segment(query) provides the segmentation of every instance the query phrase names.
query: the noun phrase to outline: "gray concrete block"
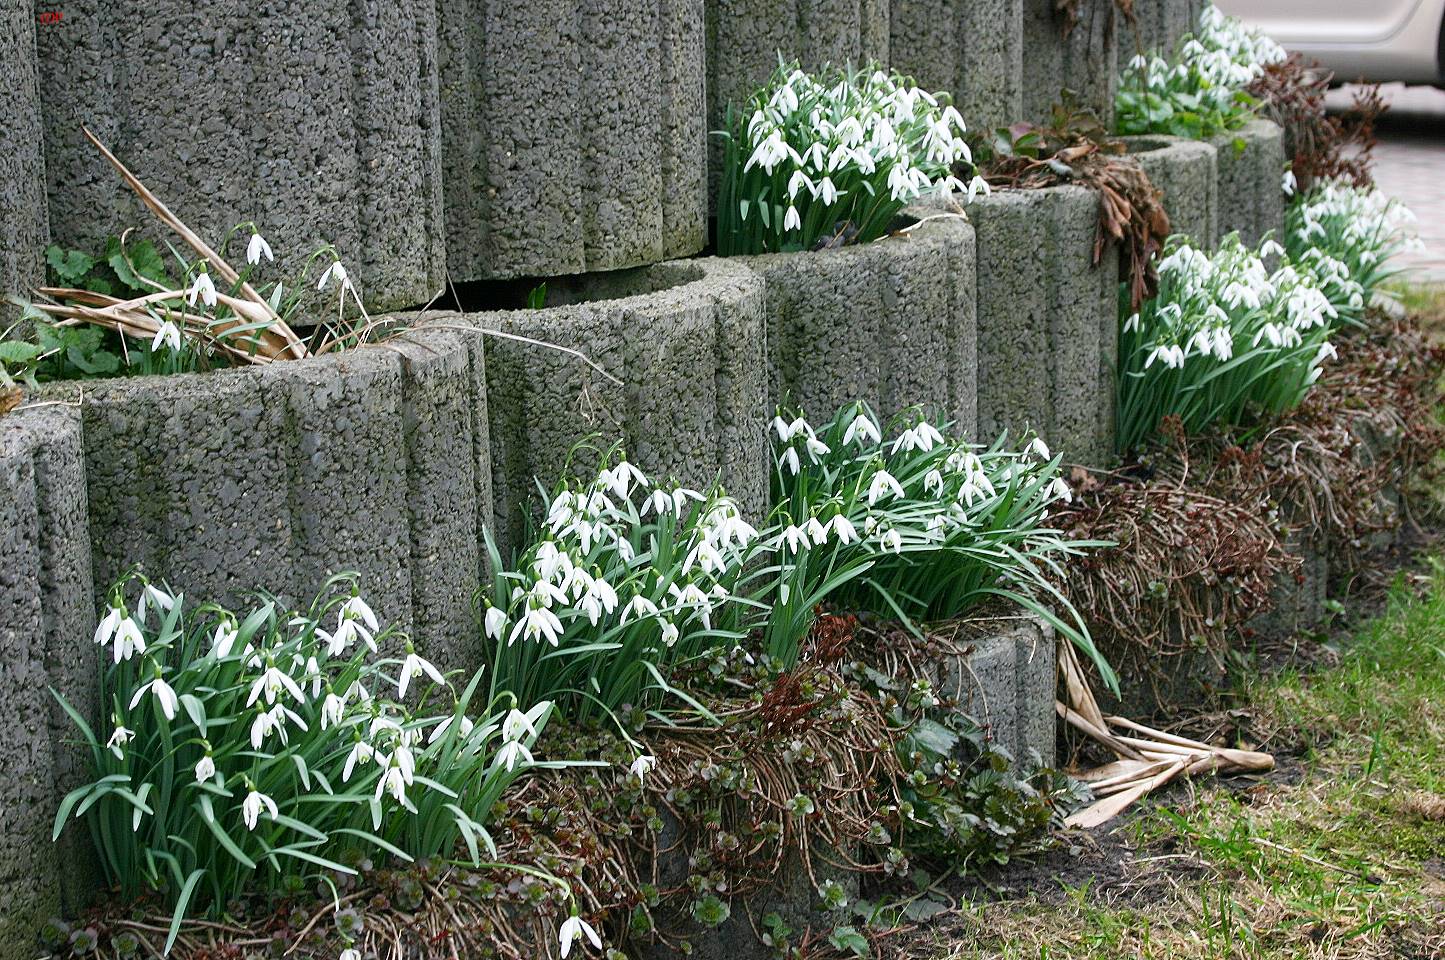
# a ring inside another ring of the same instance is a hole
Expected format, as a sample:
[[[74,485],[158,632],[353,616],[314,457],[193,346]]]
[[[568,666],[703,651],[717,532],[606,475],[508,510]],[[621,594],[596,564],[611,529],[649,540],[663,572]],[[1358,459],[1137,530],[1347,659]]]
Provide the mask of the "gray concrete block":
[[[0,799],[8,813],[0,833],[0,954],[26,956],[39,925],[62,909],[84,907],[94,874],[89,837],[76,831],[52,844],[50,830],[60,798],[84,779],[86,754],[71,744],[77,734],[46,688],[52,686],[84,714],[95,717],[98,664],[90,638],[94,625],[85,519],[85,493],[79,417],[71,410],[48,408],[11,414],[0,419],[0,549],[6,559],[0,570],[0,699],[12,722],[8,747],[0,758]]]
[[[1255,245],[1270,231],[1281,232],[1284,224],[1284,196],[1281,184],[1286,160],[1283,133],[1279,126],[1267,120],[1255,119],[1240,130],[1222,133],[1210,140],[1217,152],[1219,223],[1218,230],[1220,237],[1238,230],[1245,245]]]
[[[3,301],[10,294],[26,295],[44,279],[43,251],[50,239],[45,200],[45,168],[41,130],[39,72],[35,44],[37,28],[34,7],[28,2],[9,2],[0,7],[0,89],[5,93],[0,99],[0,333],[18,318],[19,311]]]
[[[289,603],[307,604],[334,573],[358,571],[362,589],[381,619],[411,633],[420,648],[445,666],[471,669],[474,622],[468,588],[480,576],[480,524],[491,517],[486,408],[480,348],[472,339],[422,329],[395,344],[244,370],[49,385],[43,396],[81,402],[96,599],[133,564],[193,598],[240,606],[254,589],[266,589]]]
[[[1190,236],[1202,249],[1213,249],[1218,239],[1219,188],[1215,146],[1205,142],[1163,135],[1139,135],[1119,138],[1127,145],[1129,154],[1138,160],[1153,184],[1163,192],[1163,200],[1173,233]]]
[[[1023,117],[1023,0],[891,0],[891,67],[914,78],[923,89],[950,92],[970,131],[982,131],[1012,123]]]
[[[1166,55],[1175,50],[1179,41],[1185,34],[1197,32],[1198,20],[1205,0],[1147,0],[1134,5],[1135,24],[1133,28],[1126,27],[1121,42],[1121,57],[1124,62],[1137,53]]]
[[[136,3],[80,0],[65,5],[63,22],[38,31],[50,223],[57,242],[92,249],[129,227],[155,224],[80,130],[87,124],[184,222],[215,243],[237,222],[254,220],[285,264],[293,267],[322,243],[333,242],[372,307],[391,308],[427,301],[445,279],[435,12],[432,0],[301,0],[197,4],[176,0]]]
[[[1078,0],[1078,20],[1065,37],[1065,18],[1057,10],[1056,0],[1023,0],[1023,119],[1038,123],[1049,121],[1052,106],[1060,101],[1061,90],[1068,89],[1077,94],[1077,104],[1093,111],[1105,125],[1112,126],[1115,94],[1119,76],[1121,43],[1128,46],[1122,35],[1125,31],[1114,0]]]
[[[1116,249],[1107,246],[1099,265],[1092,263],[1099,199],[1082,187],[1067,186],[1040,190],[999,190],[968,205],[967,213],[975,228],[977,254],[978,434],[989,441],[1005,429],[1015,434],[1031,428],[1070,462],[1101,466],[1113,457],[1114,405],[1113,372],[1116,364],[1118,276]]]
[[[739,262],[702,258],[548,284],[547,307],[536,310],[498,310],[449,316],[448,323],[504,334],[486,337],[487,394],[497,537],[505,544],[518,543],[526,511],[536,506],[537,479],[548,489],[563,476],[592,475],[597,453],[584,451],[569,463],[571,449],[588,438],[601,451],[621,440],[635,463],[650,475],[699,487],[720,477],[726,489],[753,515],[762,515],[767,496],[766,381],[763,281]],[[614,383],[579,358],[546,345],[578,351],[622,383]]]
[[[438,7],[440,99],[447,219],[447,264],[454,280],[570,274],[638,266],[700,251],[706,238],[703,0],[545,0],[523,3],[441,0]]]
[[[1278,640],[1290,638],[1315,627],[1324,619],[1329,580],[1328,545],[1324,531],[1309,529],[1297,529],[1284,534],[1283,545],[1288,553],[1300,559],[1300,564],[1277,575],[1271,587],[1271,607],[1246,623],[1246,635],[1261,636]]]
[[[789,253],[739,258],[763,277],[766,283],[769,364],[772,402],[799,407],[813,422],[825,422],[842,406],[863,399],[884,419],[916,405],[951,421],[966,435],[975,436],[977,391],[973,228],[961,217],[938,216],[935,210],[918,210],[920,217],[933,217],[906,233],[872,243],[824,251]]]

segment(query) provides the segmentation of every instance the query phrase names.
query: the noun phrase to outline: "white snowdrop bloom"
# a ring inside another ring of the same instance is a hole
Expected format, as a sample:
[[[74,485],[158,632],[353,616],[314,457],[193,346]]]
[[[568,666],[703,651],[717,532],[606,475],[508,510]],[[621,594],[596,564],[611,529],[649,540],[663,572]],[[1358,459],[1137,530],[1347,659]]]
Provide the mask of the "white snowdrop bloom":
[[[627,498],[633,486],[646,489],[651,484],[646,476],[628,461],[624,459],[609,471],[602,474],[606,479],[607,486],[619,497]]]
[[[496,763],[511,773],[519,761],[528,764],[532,764],[534,759],[528,748],[519,741],[513,740],[507,740],[498,751]]]
[[[334,276],[337,283],[343,291],[350,285],[349,277],[345,268],[339,260],[334,260],[323,273],[317,285],[317,290],[323,290]]]
[[[810,197],[816,198],[818,194],[818,186],[801,170],[796,170],[788,182],[788,196],[791,201],[796,200],[799,193],[806,189]]]
[[[1051,483],[1048,488],[1050,497],[1057,500],[1062,500],[1066,503],[1072,503],[1073,498],[1073,494],[1071,489],[1067,482],[1061,477],[1056,477]]]
[[[801,468],[800,458],[795,447],[789,447],[780,457],[780,466],[790,473],[795,476],[800,472]]]
[[[529,604],[521,620],[517,621],[508,637],[509,646],[519,638],[529,641],[544,639],[554,647],[558,646],[563,630],[560,620],[551,610],[545,607],[536,607]]]
[[[124,759],[123,746],[135,738],[135,732],[118,723],[105,745],[114,755],[118,759]]]
[[[525,712],[515,708],[511,709],[503,721],[501,730],[504,740],[519,740],[528,735],[535,738],[539,732],[536,726],[536,722],[546,711],[550,705],[550,701],[541,701]]]
[[[872,507],[876,505],[878,501],[886,496],[900,498],[904,496],[904,491],[895,478],[884,469],[880,468],[873,475],[870,481],[867,498],[868,505]]]
[[[859,446],[863,446],[865,442],[881,443],[881,435],[877,426],[871,418],[861,412],[851,422],[845,431],[843,442],[847,445],[853,445],[856,439]]]
[[[216,770],[213,758],[210,754],[205,754],[197,763],[194,769],[194,775],[197,783],[202,783],[210,780],[215,776]]]
[[[680,589],[676,584],[669,584],[668,591],[673,598],[673,611],[674,615],[690,610],[693,611],[694,617],[702,622],[705,629],[711,629],[710,616],[713,607],[710,598],[695,583],[690,583]]]
[[[246,256],[247,262],[253,265],[258,265],[263,257],[268,261],[275,261],[271,246],[258,232],[253,232],[247,245]]]
[[[940,470],[934,469],[925,474],[923,481],[923,485],[926,492],[937,494],[942,492],[944,485],[944,480]]]
[[[339,621],[352,623],[356,633],[372,652],[377,652],[373,636],[379,629],[379,622],[373,611],[363,598],[358,595],[354,595],[346,600],[342,605],[339,612]]]
[[[659,609],[650,599],[638,594],[624,607],[619,619],[621,623],[625,624],[633,620],[640,620],[655,616],[659,613]]]
[[[1287,169],[1283,175],[1281,185],[1282,191],[1288,196],[1292,196],[1296,193],[1298,186],[1298,182],[1292,169]]]
[[[565,920],[559,931],[559,939],[560,955],[564,960],[569,954],[574,942],[585,936],[595,949],[601,950],[602,946],[602,941],[598,933],[590,924],[583,920],[578,916],[574,915]]]
[[[547,579],[539,579],[534,581],[530,590],[525,593],[529,605],[549,609],[556,603],[565,604],[569,598],[564,584],[572,581],[578,571],[569,564],[566,570],[566,578],[560,585]],[[586,576],[585,571],[581,573]]]
[[[826,544],[828,533],[828,528],[815,516],[811,516],[804,526],[805,531],[814,544],[820,546]]]
[[[337,960],[363,960],[359,950],[353,947],[348,947],[342,951]]]
[[[971,507],[975,501],[993,495],[993,491],[987,477],[981,473],[966,475],[964,483],[960,485],[958,496],[966,505]]]
[[[695,545],[685,558],[681,568],[681,574],[688,575],[694,567],[700,567],[704,573],[713,574],[723,570],[726,565],[722,555],[711,542],[705,539]]]
[[[231,621],[222,621],[216,628],[212,636],[211,652],[218,659],[224,659],[229,656],[239,636],[237,629]]]
[[[374,799],[379,801],[383,794],[389,794],[394,801],[410,812],[417,812],[415,807],[406,795],[406,790],[409,785],[402,769],[394,763],[387,767],[378,780]]]
[[[825,206],[830,206],[834,204],[840,194],[837,190],[830,177],[824,176],[818,186],[817,196],[821,199]]]
[[[217,302],[217,292],[209,273],[203,271],[198,273],[187,293],[186,299],[189,306],[195,307],[198,300],[207,307],[214,307]]]
[[[259,749],[263,741],[273,732],[279,734],[282,744],[289,744],[289,735],[285,725],[288,720],[303,731],[309,729],[303,719],[282,703],[277,703],[268,710],[261,710],[258,705],[258,714],[251,727],[251,740],[254,748]]]
[[[151,350],[154,352],[164,345],[173,351],[179,351],[181,347],[181,334],[179,328],[167,318],[159,327],[151,343]]]
[[[1027,446],[1025,450],[1025,454],[1032,457],[1041,462],[1045,462],[1051,459],[1051,453],[1047,445],[1042,438],[1035,436]]]
[[[881,533],[879,538],[881,545],[891,550],[896,554],[901,554],[902,540],[901,533],[895,528],[889,528]]]
[[[579,605],[587,614],[591,624],[595,626],[603,613],[610,615],[616,610],[618,598],[614,589],[602,577],[592,578]]]
[[[847,545],[858,541],[859,537],[856,528],[847,517],[840,513],[833,517],[830,523],[833,532],[840,544]]]
[[[1315,366],[1322,363],[1327,359],[1338,359],[1337,351],[1331,342],[1326,341],[1320,344],[1315,358],[1313,362]]]
[[[556,543],[546,539],[539,544],[532,565],[533,572],[538,579],[549,584],[558,584],[568,582],[573,571],[573,564],[569,553],[559,549]]]
[[[177,695],[173,689],[158,673],[154,678],[136,689],[129,703],[129,709],[134,710],[146,692],[150,692],[168,721],[173,720],[177,714],[179,701]]]
[[[434,745],[446,737],[453,724],[459,720],[458,729],[460,738],[464,739],[470,736],[475,728],[474,723],[464,714],[459,715],[455,714],[446,717],[434,727],[427,741],[429,745]]]
[[[442,674],[434,664],[409,649],[403,661],[397,680],[398,699],[405,699],[407,691],[411,681],[424,675],[437,684],[444,685],[445,681]]]
[[[656,767],[657,762],[655,757],[643,754],[637,757],[632,763],[629,768],[629,772],[637,777],[641,780]]]
[[[966,202],[970,203],[974,201],[977,196],[981,194],[986,197],[991,195],[991,186],[982,176],[976,175],[969,181],[967,192]]]
[[[320,726],[323,731],[330,726],[337,726],[341,724],[345,713],[346,701],[344,697],[337,695],[333,692],[328,692],[323,701],[320,710]]]
[[[306,703],[306,698],[300,686],[286,673],[271,663],[251,685],[246,705],[250,707],[264,694],[267,705],[274,704],[283,691],[290,694],[297,702]]]
[[[243,802],[243,818],[248,830],[254,831],[258,823],[263,809],[269,816],[274,822],[279,814],[277,805],[273,799],[251,788]]]
[[[805,446],[810,456],[811,463],[818,463],[820,457],[825,456],[831,452],[831,448],[826,444],[815,436],[809,435],[805,441]]]
[[[662,620],[662,634],[661,638],[665,647],[671,648],[677,641],[680,635],[678,627],[672,622],[667,620]]]
[[[810,539],[807,533],[803,528],[790,523],[781,533],[779,537],[778,546],[784,548],[786,552],[797,553],[808,547]]]
[[[800,230],[802,225],[799,212],[794,204],[790,203],[786,211],[782,228],[786,231],[791,231]]]
[[[355,768],[368,762],[389,763],[389,758],[365,741],[357,740],[353,745],[344,763],[342,775],[343,783],[348,782]]]
[[[495,606],[489,606],[484,616],[484,629],[487,636],[494,640],[500,640],[508,624],[507,616],[504,610]]]

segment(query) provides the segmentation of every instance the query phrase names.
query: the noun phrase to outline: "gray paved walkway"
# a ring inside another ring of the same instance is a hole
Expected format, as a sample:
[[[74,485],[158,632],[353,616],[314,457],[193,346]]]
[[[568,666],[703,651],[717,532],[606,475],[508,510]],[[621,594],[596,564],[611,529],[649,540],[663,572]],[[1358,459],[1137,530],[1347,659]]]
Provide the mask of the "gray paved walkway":
[[[1400,198],[1417,215],[1419,232],[1426,247],[1425,253],[1408,254],[1403,258],[1422,280],[1445,283],[1445,91],[1424,87],[1408,87],[1392,83],[1381,88],[1391,106],[1378,128],[1380,142],[1376,150],[1375,178],[1381,189]],[[1350,103],[1349,87],[1331,92],[1329,101],[1332,106]]]

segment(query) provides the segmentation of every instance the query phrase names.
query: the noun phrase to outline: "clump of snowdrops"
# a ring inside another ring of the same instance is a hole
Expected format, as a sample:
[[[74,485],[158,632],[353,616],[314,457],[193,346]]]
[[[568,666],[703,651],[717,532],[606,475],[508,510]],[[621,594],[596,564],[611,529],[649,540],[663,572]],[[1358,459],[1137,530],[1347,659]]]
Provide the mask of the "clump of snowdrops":
[[[1232,233],[1212,255],[1176,236],[1159,267],[1160,293],[1123,321],[1119,342],[1117,441],[1120,451],[1130,451],[1155,433],[1165,416],[1178,416],[1187,435],[1195,435],[1209,425],[1238,426],[1264,414],[1280,413],[1296,406],[1321,374],[1321,365],[1336,354],[1329,337],[1341,314],[1312,270],[1283,259],[1284,250],[1272,238],[1250,250]],[[1281,257],[1280,265],[1271,271],[1265,261]]]
[[[772,611],[766,627],[767,652],[786,665],[796,659],[799,640],[809,630],[817,603],[898,619],[916,634],[919,623],[960,617],[993,597],[1015,603],[1052,624],[1097,663],[1106,682],[1115,683],[1113,672],[1098,653],[1079,617],[1055,585],[1064,578],[1063,563],[1096,544],[1066,538],[1046,525],[1051,505],[1073,497],[1060,472],[1061,457],[1053,455],[1038,436],[1015,448],[1006,434],[984,447],[947,434],[948,427],[911,412],[894,419],[886,433],[865,403],[845,406],[826,424],[816,429],[800,416],[779,414],[774,420],[773,517],[762,538],[775,550],[776,592],[769,598]]]
[[[506,786],[536,764],[529,750],[553,709],[546,701],[522,707],[510,693],[475,701],[480,672],[462,689],[403,640],[380,629],[376,616],[351,582],[338,578],[306,613],[288,613],[270,599],[242,617],[210,603],[187,609],[184,597],[133,577],[116,585],[94,639],[109,662],[101,691],[105,725],[96,729],[72,706],[60,700],[88,748],[95,780],[66,795],[54,820],[56,837],[73,817],[86,820],[108,880],[130,898],[147,890],[163,892],[174,910],[171,941],[187,913],[219,909],[240,893],[295,890],[298,879],[328,883],[334,874],[354,875],[352,854],[390,855],[402,861],[451,856],[462,845],[476,866],[496,850],[485,824]],[[406,651],[401,659],[377,656],[381,646],[399,644]]]
[[[539,533],[508,569],[487,535],[495,576],[484,604],[483,626],[493,689],[514,691],[522,699],[558,700],[569,720],[580,721],[614,713],[624,705],[654,706],[670,692],[690,700],[666,682],[672,666],[716,645],[736,642],[746,635],[747,603],[736,596],[745,559],[755,545],[757,532],[718,485],[700,491],[670,483],[653,482],[616,448],[604,455],[598,474],[586,482],[563,481],[552,488]]]
[[[1340,180],[1322,180],[1290,202],[1286,212],[1285,247],[1291,259],[1317,276],[1346,321],[1357,325],[1363,321],[1364,308],[1376,301],[1381,285],[1401,272],[1389,262],[1399,252],[1420,247],[1415,215],[1402,203],[1373,187],[1362,187]],[[1287,193],[1294,193],[1294,175],[1286,173],[1283,185]]]
[[[967,190],[987,189],[980,179],[967,188],[952,175],[955,164],[972,162],[964,137],[965,123],[946,94],[930,94],[910,79],[870,65],[860,69],[827,69],[817,74],[805,73],[794,63],[781,64],[771,79],[741,110],[730,106],[724,140],[723,176],[717,208],[717,251],[724,256],[811,249],[821,246],[868,242],[881,237],[904,206],[928,189]]]
[[[1172,60],[1156,53],[1136,55],[1125,70],[1116,95],[1116,123],[1120,134],[1158,133],[1201,139],[1241,127],[1253,117],[1259,103],[1247,90],[1266,65],[1284,61],[1288,55],[1274,40],[1226,15],[1210,4],[1200,14],[1197,34],[1185,36]]]

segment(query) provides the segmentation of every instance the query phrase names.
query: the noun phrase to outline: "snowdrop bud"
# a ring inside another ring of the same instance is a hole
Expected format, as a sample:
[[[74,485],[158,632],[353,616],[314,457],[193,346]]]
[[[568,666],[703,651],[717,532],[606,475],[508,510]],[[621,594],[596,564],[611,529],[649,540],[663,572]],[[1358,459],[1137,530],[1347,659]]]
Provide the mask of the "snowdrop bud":
[[[253,265],[259,264],[263,256],[268,261],[274,261],[273,253],[269,244],[259,233],[253,232],[249,241],[246,252],[246,261]]]

